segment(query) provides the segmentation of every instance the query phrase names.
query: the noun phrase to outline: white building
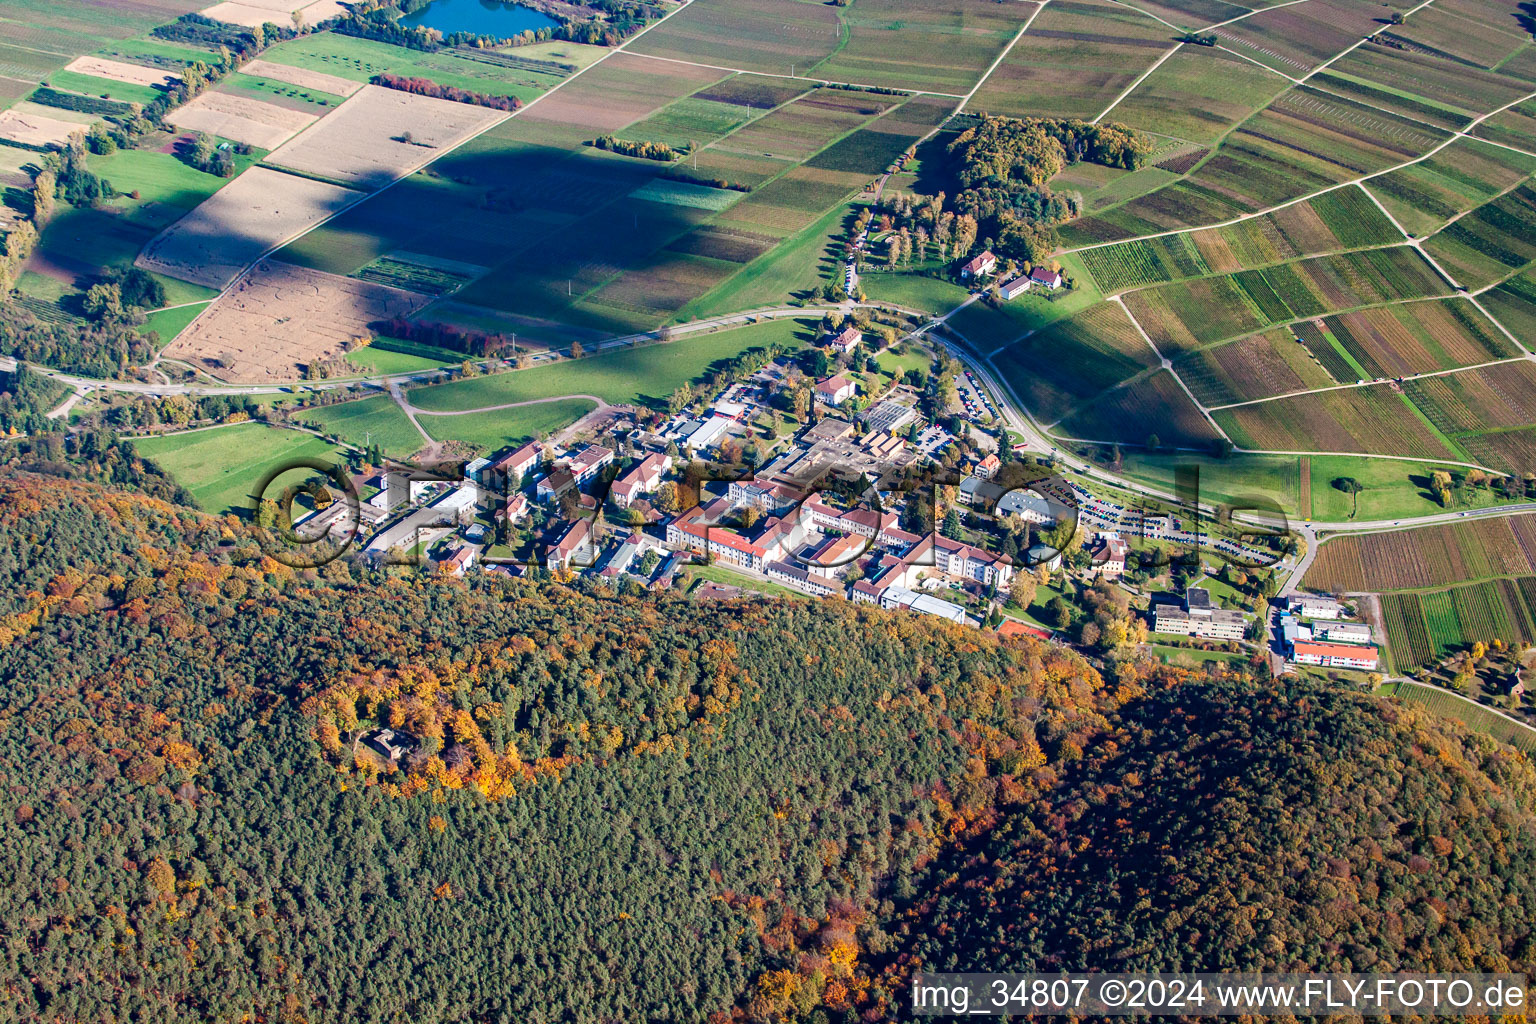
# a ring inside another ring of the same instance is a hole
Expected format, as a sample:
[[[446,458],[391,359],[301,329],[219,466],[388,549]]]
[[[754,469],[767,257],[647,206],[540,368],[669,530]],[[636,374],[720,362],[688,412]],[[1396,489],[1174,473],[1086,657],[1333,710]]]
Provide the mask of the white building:
[[[1314,619],[1337,619],[1341,617],[1342,611],[1340,603],[1332,597],[1303,594],[1290,596],[1289,603],[1289,610],[1303,618]]]
[[[944,600],[899,586],[892,586],[885,589],[880,596],[881,606],[889,610],[899,608],[936,616],[963,625],[968,621],[965,611],[961,606]]]

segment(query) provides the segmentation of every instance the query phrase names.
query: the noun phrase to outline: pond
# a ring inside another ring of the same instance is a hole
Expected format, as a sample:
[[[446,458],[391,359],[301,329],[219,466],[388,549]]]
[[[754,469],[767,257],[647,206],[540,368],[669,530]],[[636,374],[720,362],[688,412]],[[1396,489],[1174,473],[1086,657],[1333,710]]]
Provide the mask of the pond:
[[[446,34],[464,32],[499,38],[510,38],[524,31],[558,27],[558,21],[537,10],[514,3],[501,2],[497,0],[434,0],[429,5],[400,19],[400,24],[410,27],[426,27],[436,29]]]

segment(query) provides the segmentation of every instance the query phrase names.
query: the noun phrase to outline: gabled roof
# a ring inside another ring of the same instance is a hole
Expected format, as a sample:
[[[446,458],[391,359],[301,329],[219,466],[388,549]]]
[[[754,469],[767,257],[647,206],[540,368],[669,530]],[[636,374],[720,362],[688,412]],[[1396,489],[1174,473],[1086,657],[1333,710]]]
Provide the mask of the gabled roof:
[[[1059,272],[1040,267],[1034,267],[1029,275],[1031,280],[1040,283],[1053,284],[1061,280],[1061,275]]]
[[[816,390],[823,394],[835,394],[845,388],[854,385],[852,381],[841,373],[818,383]]]

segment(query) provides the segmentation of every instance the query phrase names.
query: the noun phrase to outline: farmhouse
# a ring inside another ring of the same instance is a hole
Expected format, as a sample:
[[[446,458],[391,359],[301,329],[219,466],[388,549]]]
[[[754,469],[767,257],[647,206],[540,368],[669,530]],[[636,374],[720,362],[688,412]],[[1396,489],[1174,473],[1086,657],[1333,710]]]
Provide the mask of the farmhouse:
[[[1036,266],[1031,272],[1030,277],[1031,282],[1039,284],[1048,289],[1053,290],[1060,288],[1063,282],[1063,278],[1059,271],[1052,270]]]
[[[999,291],[1001,298],[1005,301],[1009,301],[1028,290],[1031,284],[1029,277],[1022,275],[1002,285]]]
[[[850,353],[862,340],[862,333],[855,327],[850,325],[834,336],[828,335],[828,345],[833,349],[844,354]]]
[[[997,260],[994,254],[989,250],[981,253],[965,263],[960,269],[960,275],[962,279],[979,279],[992,273],[996,268]]]
[[[840,374],[816,384],[816,394],[818,399],[828,405],[836,407],[841,405],[845,401],[856,394],[858,386],[850,379]]]

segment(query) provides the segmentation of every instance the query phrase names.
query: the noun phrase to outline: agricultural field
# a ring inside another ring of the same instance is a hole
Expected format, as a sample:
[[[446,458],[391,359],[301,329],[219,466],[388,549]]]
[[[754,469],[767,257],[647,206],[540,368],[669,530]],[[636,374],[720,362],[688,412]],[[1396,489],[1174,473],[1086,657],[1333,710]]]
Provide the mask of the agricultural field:
[[[1211,424],[1188,397],[1169,370],[1159,369],[1154,372],[1085,402],[1051,429],[1060,436],[1103,442],[1143,444],[1154,450],[1161,448],[1208,450],[1220,437]]]
[[[1314,257],[1264,268],[1196,279],[1127,293],[1123,299],[1137,321],[1165,357],[1188,351],[1209,343],[1337,311],[1450,293],[1451,289],[1412,247],[1398,246]]]
[[[1436,714],[1456,719],[1464,723],[1471,729],[1518,748],[1529,754],[1536,752],[1536,731],[1481,706],[1474,704],[1437,687],[1404,681],[1397,684],[1391,695],[1402,700],[1423,706]]]
[[[1337,383],[1306,347],[1297,343],[1289,329],[1273,329],[1268,331],[1186,354],[1174,361],[1173,369],[1189,388],[1197,400],[1211,408],[1332,386]]]
[[[992,359],[1009,387],[1040,422],[1054,422],[1076,410],[1081,404],[1157,364],[1157,358],[1118,303],[1103,302],[1076,316],[1049,325],[995,354]]]
[[[1526,514],[1430,526],[1412,530],[1337,536],[1322,543],[1303,583],[1310,589],[1338,592],[1382,592],[1398,590],[1441,588],[1465,582],[1536,574],[1536,517]]]
[[[176,127],[190,132],[199,132],[262,149],[273,150],[317,121],[320,114],[294,110],[272,103],[230,92],[214,90],[198,96],[166,116],[165,120]]]
[[[1135,10],[1103,0],[1055,0],[1045,6],[972,100],[971,109],[995,115],[1095,118],[1176,44],[1172,30]]]
[[[904,0],[864,0],[836,9],[843,28],[838,44],[826,59],[812,66],[810,73],[816,77],[887,88],[962,95],[975,86],[1033,12],[1034,4],[1026,2],[998,4],[993,0],[942,0],[916,5]]]
[[[387,73],[429,79],[439,84],[492,95],[517,97],[526,103],[558,84],[562,79],[601,56],[603,49],[574,43],[550,43],[518,48],[509,56],[493,51],[478,53],[441,51],[428,53],[386,43],[330,33],[317,33],[278,43],[263,52],[264,61],[362,84],[378,74]],[[334,92],[317,81],[308,87]],[[265,77],[276,77],[268,68]]]
[[[1536,368],[1525,358],[1455,373],[1406,381],[1404,389],[1424,418],[1468,453],[1472,460],[1493,469],[1519,475],[1536,467],[1536,385]]]
[[[210,287],[222,288],[265,252],[362,198],[357,191],[260,167],[251,167],[148,243],[138,261],[142,267]]]
[[[1111,294],[1147,285],[1252,268],[1315,254],[1399,243],[1403,238],[1383,213],[1359,187],[1349,185],[1271,213],[1222,227],[1127,241],[1084,250],[1077,255],[1102,289]]]
[[[1372,178],[1365,186],[1406,230],[1415,236],[1429,236],[1453,218],[1465,213],[1481,203],[1519,184],[1536,171],[1536,157],[1471,138],[1461,138],[1424,161]]]
[[[691,5],[648,33],[631,47],[634,52],[672,59],[705,62],[744,70],[780,75],[808,73],[808,69],[831,54],[841,41],[843,29],[837,8],[810,0],[722,0]]]
[[[1536,188],[1523,184],[1504,195],[1462,216],[1424,242],[1425,251],[1460,285],[1475,290],[1499,281],[1536,260]]]
[[[1245,60],[1213,48],[1185,46],[1158,67],[1113,109],[1113,119],[1131,127],[1208,146],[1216,142],[1227,131],[1276,98],[1287,86],[1286,80]]]
[[[132,442],[140,454],[155,461],[195,498],[200,506],[211,513],[248,514],[256,502],[250,490],[260,485],[267,473],[295,459],[316,458],[339,464],[343,462],[337,447],[306,433],[251,422],[229,426],[137,439]],[[275,488],[283,486],[280,478]]]
[[[265,259],[214,302],[163,351],[166,356],[187,362],[230,382],[261,383],[296,379],[304,369],[342,356],[354,339],[368,337],[370,323],[410,314],[426,304],[426,296],[360,280],[340,277]]]
[[[1293,86],[1226,136],[1209,155],[1181,180],[1071,224],[1063,233],[1069,244],[1082,245],[1168,230],[1214,225],[1417,159],[1449,141],[1452,135],[1442,129],[1307,85]],[[1308,6],[1328,0],[1309,0]]]
[[[373,397],[298,411],[293,414],[293,419],[360,448],[375,443],[389,457],[405,459],[429,444],[389,395],[378,395]]]
[[[1216,421],[1239,448],[1262,451],[1380,454],[1430,460],[1464,457],[1389,384],[1314,392],[1213,411]]]

